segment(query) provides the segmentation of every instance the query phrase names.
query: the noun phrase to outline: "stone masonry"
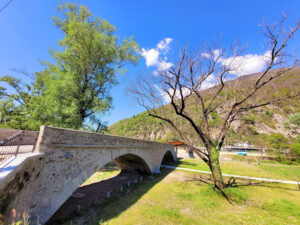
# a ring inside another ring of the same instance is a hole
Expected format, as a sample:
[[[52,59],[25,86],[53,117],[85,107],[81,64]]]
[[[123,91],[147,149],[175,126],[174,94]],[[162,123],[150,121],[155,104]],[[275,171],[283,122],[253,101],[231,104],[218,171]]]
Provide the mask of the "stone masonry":
[[[163,160],[176,160],[176,155],[172,145],[121,137],[93,133],[52,127],[42,126],[40,130],[39,136],[35,151],[35,155],[30,156],[19,165],[13,172],[8,174],[4,179],[0,181],[0,211],[8,218],[13,207],[18,212],[26,211],[30,215],[31,224],[44,224],[55,212],[72,194],[75,190],[97,170],[114,159],[122,170],[134,170],[143,173],[158,173]]]

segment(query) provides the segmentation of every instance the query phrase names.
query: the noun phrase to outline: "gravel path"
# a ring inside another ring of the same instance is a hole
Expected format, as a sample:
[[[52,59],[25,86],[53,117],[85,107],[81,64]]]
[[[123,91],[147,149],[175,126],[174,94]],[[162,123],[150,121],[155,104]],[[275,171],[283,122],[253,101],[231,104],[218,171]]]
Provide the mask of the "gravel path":
[[[223,176],[228,177],[232,177],[245,179],[261,181],[276,183],[294,184],[298,184],[300,183],[296,181],[282,180],[276,179],[262,178],[256,177],[244,176],[238,175],[224,174],[223,172]],[[186,168],[170,166],[166,165],[161,165],[161,167],[167,168],[180,170],[189,171],[200,173],[211,174],[211,172],[198,170]]]

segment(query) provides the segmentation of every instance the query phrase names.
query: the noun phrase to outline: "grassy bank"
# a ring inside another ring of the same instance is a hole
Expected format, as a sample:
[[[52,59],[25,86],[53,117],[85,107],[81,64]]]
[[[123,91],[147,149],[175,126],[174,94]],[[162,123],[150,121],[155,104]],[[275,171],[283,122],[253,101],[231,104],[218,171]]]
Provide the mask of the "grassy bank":
[[[250,184],[244,180],[237,180],[238,187],[229,188],[225,191],[231,200],[231,204],[222,195],[214,191],[212,185],[202,182],[202,178],[208,179],[210,175],[201,175],[197,173],[163,169],[161,174],[153,177],[149,176],[145,176],[142,182],[125,189],[124,192],[112,193],[112,198],[108,199],[105,203],[95,206],[75,217],[63,225],[76,224],[156,224],[265,224],[300,224],[300,191],[296,185],[277,184],[254,182]],[[300,173],[300,166],[264,163],[261,164],[236,161],[222,161],[222,168],[224,173],[282,179],[291,180],[295,180],[295,176]],[[119,173],[117,166],[103,168],[105,169],[96,173],[86,181],[84,185],[96,182],[100,180],[109,178]],[[196,159],[182,159],[176,164],[181,167],[203,170],[208,170],[205,164]]]
[[[264,184],[247,186],[242,186],[228,189],[227,194],[233,199],[233,203],[229,203],[224,197],[214,191],[211,185],[206,184],[197,180],[195,174],[178,171],[174,171],[166,176],[166,172],[152,179],[147,179],[141,184],[135,187],[132,193],[126,196],[117,196],[109,202],[103,205],[98,206],[96,217],[90,220],[91,224],[186,224],[273,224],[299,224],[300,220],[300,193],[295,186],[291,186],[275,184]]]
[[[296,180],[298,175],[300,177],[300,165],[288,165],[276,163],[277,164],[267,163],[261,163],[259,164],[255,162],[235,161],[221,161],[222,172],[228,174],[239,175],[259,177],[268,178],[278,179],[291,180]],[[187,168],[199,170],[209,171],[208,167],[202,160],[196,159],[180,159],[176,164],[177,166]]]
[[[117,170],[107,171],[98,171],[93,174],[89,179],[84,182],[81,186],[85,186],[93,183],[98,182],[102,180],[108,179],[117,175],[120,173],[120,170],[116,169]]]

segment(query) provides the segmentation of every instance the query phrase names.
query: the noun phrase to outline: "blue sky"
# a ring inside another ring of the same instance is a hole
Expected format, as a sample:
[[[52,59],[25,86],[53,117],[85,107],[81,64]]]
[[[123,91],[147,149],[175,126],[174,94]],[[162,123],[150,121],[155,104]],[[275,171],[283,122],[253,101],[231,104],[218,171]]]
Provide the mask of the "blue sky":
[[[259,71],[260,57],[264,55],[266,50],[264,39],[260,32],[260,25],[264,17],[267,21],[275,21],[279,19],[282,11],[288,12],[290,16],[290,22],[296,21],[300,15],[300,0],[253,0],[249,1],[233,0],[220,1],[190,0],[151,0],[147,1],[135,0],[83,0],[76,3],[87,5],[94,15],[105,19],[117,27],[117,33],[121,38],[133,35],[143,51],[143,57],[136,66],[129,66],[126,74],[119,78],[120,84],[110,91],[113,98],[113,110],[103,118],[110,124],[143,111],[143,109],[135,104],[132,97],[126,93],[126,88],[131,80],[140,74],[150,70],[157,70],[161,66],[157,62],[157,54],[163,58],[168,51],[166,63],[171,63],[171,56],[176,54],[176,49],[187,44],[196,48],[204,40],[210,40],[214,36],[223,35],[223,44],[227,45],[237,38],[243,44],[249,43],[246,54],[250,54],[252,61]],[[8,74],[20,77],[21,75],[13,72],[11,68],[24,69],[31,73],[42,70],[41,60],[51,60],[48,52],[51,47],[57,50],[58,40],[62,38],[62,33],[53,24],[51,17],[56,14],[57,1],[53,0],[14,0],[7,8],[0,13],[0,76]],[[9,0],[0,0],[0,7],[4,6]],[[300,43],[299,36],[293,42]]]

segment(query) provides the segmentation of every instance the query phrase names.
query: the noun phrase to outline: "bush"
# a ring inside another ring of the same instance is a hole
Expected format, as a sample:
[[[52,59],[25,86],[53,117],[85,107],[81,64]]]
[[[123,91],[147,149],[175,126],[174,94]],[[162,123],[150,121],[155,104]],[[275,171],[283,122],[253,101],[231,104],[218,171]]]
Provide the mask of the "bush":
[[[279,151],[280,154],[280,150],[286,149],[288,146],[288,138],[284,137],[285,136],[280,133],[271,133],[269,137],[268,136],[268,140],[270,144],[274,149]]]
[[[295,143],[291,144],[290,149],[295,156],[296,156],[297,161],[300,161],[300,143],[294,142]]]
[[[290,130],[291,128],[289,123],[285,121],[283,124],[283,125],[286,130]]]
[[[299,143],[300,143],[300,135],[298,135],[294,138],[294,142]]]
[[[265,113],[267,116],[272,117],[273,117],[274,113],[271,111],[267,110]]]
[[[282,164],[291,165],[295,163],[289,159],[285,156],[284,155],[280,155],[278,158],[278,161]]]
[[[251,126],[248,127],[248,128],[252,134],[256,135],[260,134],[256,131],[255,127]]]
[[[290,123],[297,127],[300,127],[300,112],[298,112],[294,114],[289,117]]]
[[[254,125],[255,123],[256,118],[255,115],[252,114],[248,116],[244,116],[244,120],[246,124],[250,124]]]

